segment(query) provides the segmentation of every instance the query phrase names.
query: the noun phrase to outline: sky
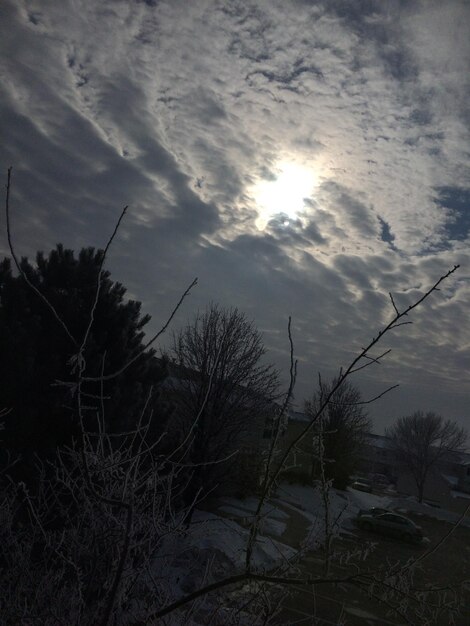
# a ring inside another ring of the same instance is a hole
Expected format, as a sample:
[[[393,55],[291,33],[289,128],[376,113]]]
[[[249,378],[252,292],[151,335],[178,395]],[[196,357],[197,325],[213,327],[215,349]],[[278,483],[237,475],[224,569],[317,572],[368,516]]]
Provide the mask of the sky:
[[[0,7],[0,173],[13,166],[11,210],[13,236],[17,253],[33,258],[37,250],[49,251],[59,242],[77,251],[84,246],[104,247],[125,204],[130,206],[108,257],[108,268],[152,317],[147,332],[157,331],[194,277],[199,279],[171,325],[175,331],[211,301],[241,309],[263,334],[268,359],[279,367],[286,385],[289,365],[288,318],[292,315],[292,334],[298,366],[295,402],[299,410],[316,388],[319,371],[325,380],[339,373],[394,315],[389,292],[400,310],[412,303],[456,263],[461,267],[402,326],[384,337],[374,354],[392,350],[381,362],[352,375],[366,401],[396,383],[398,388],[366,407],[379,434],[398,417],[418,410],[431,411],[470,426],[470,169],[470,4],[465,0],[302,0],[60,0],[2,0]],[[8,255],[4,215],[1,216],[0,255]],[[159,343],[162,350],[170,344],[170,332]]]

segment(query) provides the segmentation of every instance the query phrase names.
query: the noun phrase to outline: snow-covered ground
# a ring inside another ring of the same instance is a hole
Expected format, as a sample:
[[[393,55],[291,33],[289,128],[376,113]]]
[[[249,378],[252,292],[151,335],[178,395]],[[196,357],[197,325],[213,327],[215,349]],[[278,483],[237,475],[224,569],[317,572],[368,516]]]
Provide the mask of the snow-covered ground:
[[[233,498],[221,498],[219,507],[215,513],[196,510],[189,528],[177,535],[173,534],[163,540],[158,555],[153,563],[152,572],[155,579],[165,580],[167,593],[166,604],[170,603],[204,585],[244,571],[250,524],[258,502],[255,498],[239,501]],[[286,513],[268,504],[263,509],[264,516],[252,555],[252,566],[259,571],[270,571],[278,565],[284,564],[296,554],[295,549],[277,539],[283,534],[289,517]],[[201,626],[206,620],[198,621],[193,615],[189,618],[178,611],[165,624],[173,626],[183,622],[192,626]],[[208,595],[203,602],[205,609],[199,606],[199,610],[210,612],[215,609],[226,610],[218,605],[217,596]],[[252,622],[248,616],[236,623],[250,626]]]
[[[395,498],[393,499],[394,510],[400,513],[412,512],[417,514],[421,514],[438,520],[450,522],[454,524],[460,520],[460,524],[467,527],[470,527],[470,510],[468,511],[466,516],[461,519],[462,516],[458,513],[439,508],[434,507],[424,503],[419,503],[416,498],[411,496],[412,497]]]
[[[352,521],[357,515],[360,509],[375,507],[389,508],[393,499],[388,496],[381,496],[352,489],[344,491],[331,488],[328,495],[330,524],[334,526],[339,533],[347,534],[354,528]],[[324,515],[323,498],[317,487],[283,483],[279,486],[277,502],[287,503],[296,508],[298,512],[302,513],[310,523],[310,531],[317,534],[317,540],[321,541],[324,527]]]
[[[263,505],[258,540],[254,555],[254,566],[259,567],[271,567],[293,555],[295,551],[288,543],[298,545],[309,535],[311,546],[321,544],[325,535],[325,520],[323,500],[318,487],[295,484],[281,483],[274,497]],[[218,551],[226,556],[235,569],[239,568],[243,562],[249,528],[258,504],[258,499],[252,496],[244,499],[238,499],[234,497],[220,497],[215,515],[199,512],[196,517],[200,530],[191,531],[192,540],[203,549]],[[352,521],[356,516],[360,509],[378,506],[385,508],[389,506],[392,498],[388,496],[380,496],[351,489],[347,491],[331,489],[328,496],[329,506],[329,522],[335,533],[349,534],[354,528]]]
[[[195,512],[190,528],[177,539],[175,545],[168,545],[167,553],[180,555],[166,570],[166,575],[173,580],[174,598],[189,592],[199,585],[202,577],[208,582],[243,571],[250,526],[259,501],[255,496],[247,498],[221,497],[211,512],[199,510]],[[297,552],[295,546],[302,545],[308,549],[320,545],[325,537],[324,526],[325,519],[322,496],[318,488],[296,484],[282,483],[273,497],[263,505],[258,537],[254,548],[252,565],[259,570],[270,570],[295,556]],[[459,515],[419,503],[413,498],[399,498],[388,495],[381,496],[349,488],[345,491],[330,489],[328,497],[329,505],[329,518],[334,533],[349,534],[354,529],[353,520],[360,510],[374,507],[389,508],[401,513],[409,511],[456,523]],[[467,516],[463,523],[470,527],[470,520]],[[304,541],[309,536],[308,545]]]
[[[319,545],[324,537],[324,523],[325,519],[322,495],[317,487],[285,483],[280,485],[274,497],[263,505],[258,537],[253,556],[253,563],[257,568],[268,569],[292,557],[296,550],[290,545],[293,533],[288,530],[295,516],[297,534],[311,535]],[[188,535],[184,540],[188,546],[208,554],[218,554],[224,563],[224,568],[229,567],[236,571],[243,567],[250,526],[259,501],[252,496],[248,498],[223,497],[219,499],[215,514],[197,510]],[[337,533],[348,534],[354,529],[353,520],[360,510],[374,507],[389,508],[401,513],[411,511],[454,523],[460,518],[457,514],[416,502],[414,498],[399,498],[387,495],[382,496],[349,488],[345,491],[330,489],[328,497],[329,505],[329,521]],[[470,527],[470,517],[462,521]],[[302,541],[303,537],[298,536],[298,542]]]
[[[358,512],[361,508],[370,508],[376,506],[387,508],[393,498],[386,496],[380,496],[348,488],[347,492],[335,489],[330,489],[328,497],[330,505],[330,515],[331,519],[349,519],[356,516]],[[321,494],[318,488],[294,484],[282,483],[278,490],[278,502],[283,501],[294,505],[309,515],[314,517],[323,516],[323,502]]]
[[[290,518],[294,515],[298,518],[303,518],[306,532],[315,535],[317,542],[321,542],[324,535],[324,509],[322,495],[317,487],[297,484],[290,484],[286,482],[280,485],[274,497],[264,504],[262,511],[262,519],[260,525],[260,535],[274,537],[279,540],[287,529]],[[356,517],[360,509],[369,508],[376,506],[384,508],[390,507],[393,500],[390,496],[381,496],[350,489],[343,491],[331,488],[328,495],[330,524],[334,525],[340,532],[347,533],[353,528],[351,520]],[[222,497],[217,512],[229,518],[231,522],[247,527],[250,523],[258,505],[258,499],[253,496],[242,500],[231,497]]]
[[[251,497],[241,500],[231,497],[221,497],[221,506],[217,507],[219,512],[232,516],[243,524],[248,526],[251,522],[256,511],[259,501],[257,497]],[[269,502],[264,504],[261,512],[262,516],[260,524],[260,533],[272,536],[280,537],[285,532],[289,515],[279,509],[273,503]]]
[[[235,570],[239,571],[244,565],[245,554],[249,533],[249,529],[243,526],[240,522],[247,519],[247,512],[240,508],[221,506],[222,510],[228,509],[232,516],[234,511],[238,511],[240,515],[239,523],[234,519],[210,514],[200,511],[195,512],[194,521],[199,523],[191,525],[190,536],[190,541],[197,545],[199,550],[209,550],[213,552],[219,551],[227,557]],[[284,544],[269,536],[265,529],[261,528],[253,553],[253,564],[258,568],[270,568],[280,562],[293,556],[295,552],[293,548]],[[275,519],[268,517],[269,522],[274,526]],[[281,510],[274,513],[283,515]]]

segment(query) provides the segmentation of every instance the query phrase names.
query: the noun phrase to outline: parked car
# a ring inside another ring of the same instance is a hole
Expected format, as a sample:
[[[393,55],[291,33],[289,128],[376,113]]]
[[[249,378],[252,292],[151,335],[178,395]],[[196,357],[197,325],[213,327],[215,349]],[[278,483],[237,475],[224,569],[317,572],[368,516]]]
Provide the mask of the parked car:
[[[370,511],[360,511],[356,519],[358,526],[362,529],[381,533],[388,536],[397,537],[409,542],[413,542],[417,543],[421,542],[423,538],[422,529],[411,520],[404,516],[387,511],[388,512],[378,514]]]

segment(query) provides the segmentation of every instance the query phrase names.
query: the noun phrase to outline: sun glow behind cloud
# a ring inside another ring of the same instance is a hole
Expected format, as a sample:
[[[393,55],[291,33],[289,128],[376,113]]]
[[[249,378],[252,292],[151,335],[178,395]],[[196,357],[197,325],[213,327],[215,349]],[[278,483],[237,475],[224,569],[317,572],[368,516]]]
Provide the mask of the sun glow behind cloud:
[[[314,172],[310,169],[292,162],[282,162],[275,167],[276,175],[275,180],[261,180],[252,187],[251,192],[258,214],[256,225],[259,230],[264,230],[270,219],[277,215],[287,216],[283,224],[288,225],[290,219],[296,219],[300,217],[305,208],[305,199],[310,197],[318,181]]]
[[[21,165],[22,211],[18,213],[17,236],[26,255],[59,240],[69,247],[100,246],[116,207],[129,202],[135,208],[120,232],[127,240],[112,269],[154,315],[152,323],[159,328],[162,293],[172,294],[195,273],[202,278],[194,310],[213,299],[251,311],[263,328],[280,329],[291,312],[303,331],[299,358],[334,373],[352,339],[390,313],[382,293],[397,293],[430,283],[456,262],[469,267],[468,229],[462,199],[469,188],[466,60],[468,56],[468,0],[397,3],[298,3],[245,0],[225,11],[220,2],[189,3],[64,0],[37,12],[31,0],[2,0],[2,115],[4,126],[3,172],[11,163]],[[378,402],[378,419],[421,408],[415,387],[427,379],[440,393],[425,395],[427,406],[452,417],[468,415],[469,371],[467,324],[470,292],[465,276],[455,298],[439,307],[432,306],[425,325],[404,328],[403,352],[390,359],[392,373],[372,375],[406,383],[410,402],[390,400],[385,412]],[[312,393],[308,366],[298,377],[297,398]],[[284,332],[277,331],[268,336],[267,348],[284,355]],[[151,296],[148,286],[157,276],[162,282]],[[323,306],[310,306],[313,295]],[[446,391],[449,380],[458,393]],[[3,253],[9,255],[7,242],[2,242]]]

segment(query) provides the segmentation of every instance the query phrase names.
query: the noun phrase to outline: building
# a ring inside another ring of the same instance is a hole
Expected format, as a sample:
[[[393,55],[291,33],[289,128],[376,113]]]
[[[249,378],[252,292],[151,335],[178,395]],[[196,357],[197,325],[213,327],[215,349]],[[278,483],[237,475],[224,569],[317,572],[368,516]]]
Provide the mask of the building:
[[[210,393],[210,384],[200,378],[198,372],[184,369],[170,362],[169,374],[160,387],[163,398],[173,409],[171,421],[168,425],[167,439],[177,448],[181,446],[180,456],[189,466],[193,460],[192,451],[197,437],[201,437],[203,452],[208,458],[207,465],[211,483],[219,482],[220,488],[214,486],[213,493],[232,493],[236,495],[252,494],[257,491],[263,479],[268,455],[280,411],[280,407],[240,386],[235,386],[222,389],[224,394]]]
[[[313,436],[309,432],[299,443],[294,446],[286,461],[283,471],[283,476],[289,479],[301,482],[311,482],[313,479],[314,463],[313,448]],[[305,429],[311,421],[311,417],[304,413],[298,411],[290,410],[287,415],[281,432],[281,436],[279,446],[281,454],[286,451]]]
[[[457,512],[463,512],[470,503],[470,453],[451,451],[438,463],[430,469],[425,484],[423,501],[433,506]],[[361,455],[361,470],[364,475],[372,479],[377,475],[386,476],[395,487],[398,495],[405,495],[418,496],[417,486],[411,474],[399,461],[394,453],[391,440],[387,437],[370,433]]]

